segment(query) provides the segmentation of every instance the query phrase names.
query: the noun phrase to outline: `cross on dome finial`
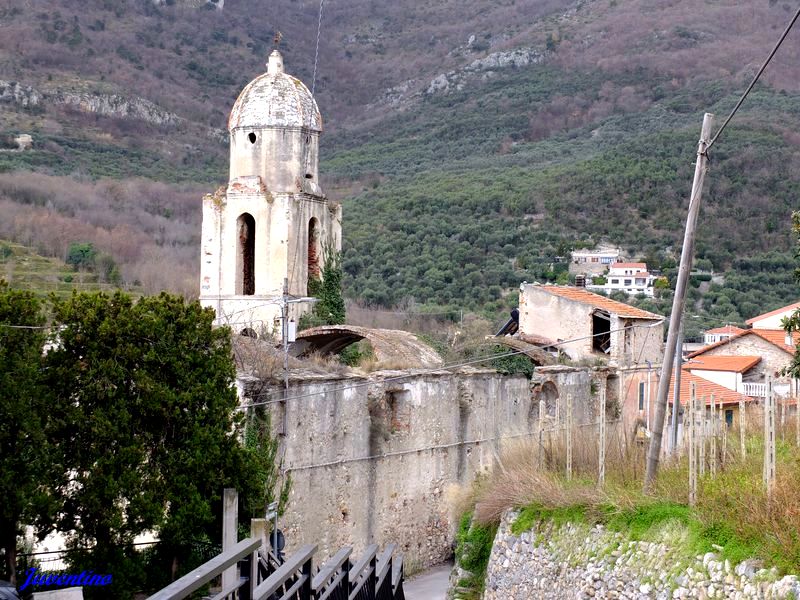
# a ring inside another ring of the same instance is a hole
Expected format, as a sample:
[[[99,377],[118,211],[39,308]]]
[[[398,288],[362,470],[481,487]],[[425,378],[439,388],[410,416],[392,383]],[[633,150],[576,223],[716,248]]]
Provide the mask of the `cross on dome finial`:
[[[274,37],[273,42],[274,40],[274,49],[277,49],[282,40],[283,36],[283,35],[280,31],[276,31]]]

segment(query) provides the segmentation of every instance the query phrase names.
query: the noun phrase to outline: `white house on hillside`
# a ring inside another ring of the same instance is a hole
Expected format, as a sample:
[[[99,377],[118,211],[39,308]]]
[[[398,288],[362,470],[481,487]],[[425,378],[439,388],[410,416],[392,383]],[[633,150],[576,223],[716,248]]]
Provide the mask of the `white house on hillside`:
[[[763,329],[778,330],[783,329],[780,322],[785,318],[789,317],[800,308],[800,302],[796,302],[791,304],[752,318],[746,321],[747,325],[754,329]]]
[[[717,343],[724,340],[729,339],[733,336],[743,333],[745,330],[733,325],[728,325],[711,329],[704,332],[704,344],[708,345]]]
[[[621,254],[619,248],[603,247],[592,249],[587,249],[573,250],[571,253],[571,259],[569,267],[569,272],[573,274],[594,275],[599,275],[605,273],[606,269],[616,262],[620,260]]]
[[[634,295],[643,294],[650,297],[654,296],[654,284],[656,277],[648,272],[646,263],[617,263],[610,264],[608,273],[605,275],[606,283],[601,285],[587,285],[586,287],[593,290],[599,290],[609,293],[615,291],[622,291],[629,295]]]

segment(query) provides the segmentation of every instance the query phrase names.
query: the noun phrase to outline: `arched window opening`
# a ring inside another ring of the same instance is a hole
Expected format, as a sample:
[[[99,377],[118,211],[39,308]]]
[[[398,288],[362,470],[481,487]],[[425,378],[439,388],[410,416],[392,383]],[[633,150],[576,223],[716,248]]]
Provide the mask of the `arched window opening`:
[[[255,221],[251,214],[245,213],[237,219],[238,250],[237,253],[237,277],[236,286],[238,295],[255,295]]]
[[[319,279],[321,270],[320,267],[320,236],[319,223],[316,218],[311,218],[308,227],[308,246],[307,253],[308,279]]]
[[[252,132],[248,134],[248,138],[251,144],[255,144],[257,137],[255,133]]]

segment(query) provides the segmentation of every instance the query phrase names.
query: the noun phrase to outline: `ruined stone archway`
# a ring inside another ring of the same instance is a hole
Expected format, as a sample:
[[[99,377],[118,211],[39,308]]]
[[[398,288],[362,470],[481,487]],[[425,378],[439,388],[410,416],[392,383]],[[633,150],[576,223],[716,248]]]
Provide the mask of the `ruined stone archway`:
[[[397,330],[375,329],[345,325],[333,325],[316,327],[299,332],[294,343],[290,347],[290,353],[294,356],[299,357],[315,352],[323,355],[339,353],[348,346],[365,338],[371,344],[379,368],[429,368],[442,366],[443,362],[441,358],[433,349],[409,332]]]
[[[529,413],[529,426],[533,427],[539,418],[540,403],[544,401],[544,418],[556,419],[558,415],[559,392],[555,383],[551,381],[545,381],[544,383],[536,385],[533,390],[531,407]]]

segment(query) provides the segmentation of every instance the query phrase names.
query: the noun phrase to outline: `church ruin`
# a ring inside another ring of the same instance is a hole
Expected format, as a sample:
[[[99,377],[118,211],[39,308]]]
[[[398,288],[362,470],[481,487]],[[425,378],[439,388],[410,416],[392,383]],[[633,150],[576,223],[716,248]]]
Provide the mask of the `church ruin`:
[[[341,206],[326,198],[319,184],[318,159],[319,136],[322,132],[322,117],[312,94],[300,80],[284,72],[282,55],[275,49],[269,57],[266,73],[257,77],[244,88],[231,110],[228,126],[230,137],[230,173],[228,185],[203,198],[202,243],[200,303],[215,310],[218,324],[228,324],[237,333],[275,334],[280,332],[281,300],[286,282],[289,296],[307,296],[309,278],[320,278],[324,252],[341,250]],[[310,309],[310,303],[294,303],[289,306],[289,317],[295,319]]]

